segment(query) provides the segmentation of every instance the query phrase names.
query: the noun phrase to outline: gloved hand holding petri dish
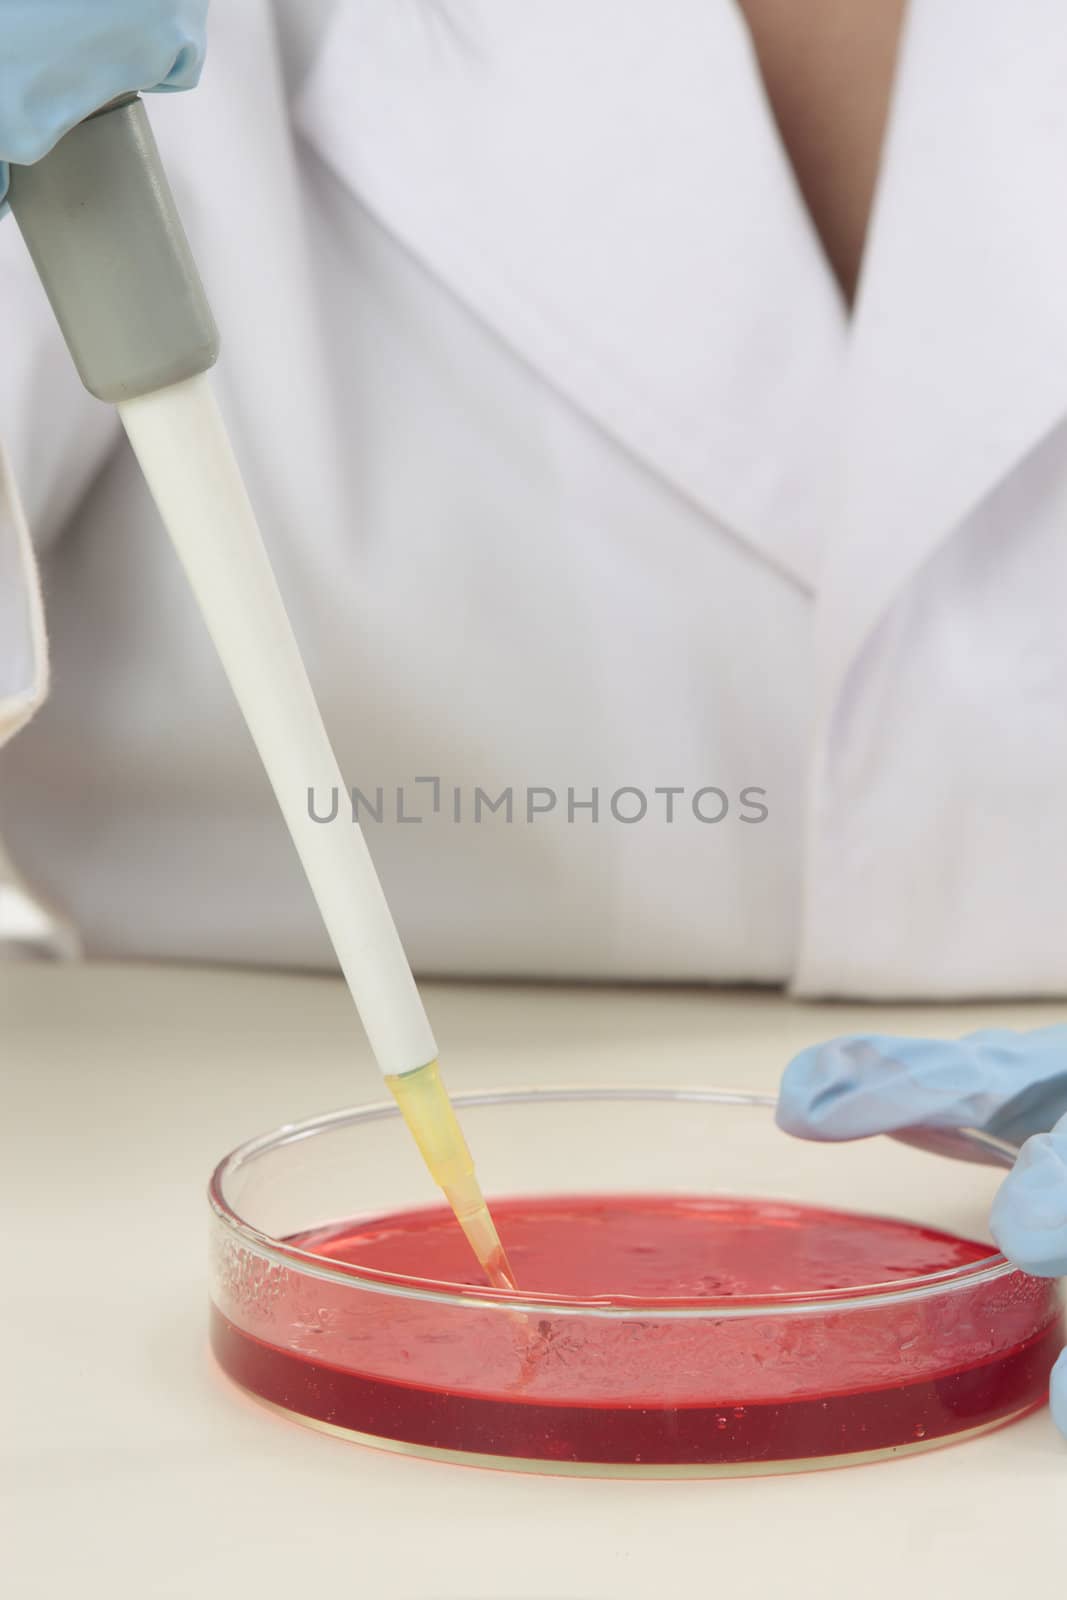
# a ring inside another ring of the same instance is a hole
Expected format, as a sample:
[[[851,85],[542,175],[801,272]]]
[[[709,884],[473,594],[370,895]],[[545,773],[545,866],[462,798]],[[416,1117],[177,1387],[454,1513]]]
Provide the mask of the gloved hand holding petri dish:
[[[845,1036],[805,1049],[790,1062],[782,1079],[777,1117],[780,1128],[804,1139],[838,1142],[886,1133],[941,1153],[965,1155],[959,1130],[977,1129],[1020,1147],[1018,1159],[995,1197],[989,1228],[1005,1257],[1034,1277],[1067,1275],[1067,1024],[1022,1033],[1004,1029],[978,1032],[955,1041],[876,1035]],[[1067,1351],[1051,1372],[1051,1409],[1058,1426],[1067,1434]]]

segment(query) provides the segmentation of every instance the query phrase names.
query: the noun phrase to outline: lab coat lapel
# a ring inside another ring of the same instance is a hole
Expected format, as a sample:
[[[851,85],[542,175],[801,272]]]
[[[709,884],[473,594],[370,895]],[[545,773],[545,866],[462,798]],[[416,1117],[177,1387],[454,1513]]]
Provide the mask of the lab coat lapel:
[[[503,0],[392,5],[373,0],[343,0],[297,108],[302,131],[359,199],[511,346],[607,433],[789,577],[812,587],[823,533],[824,428],[844,346],[842,307],[773,125],[743,23],[732,0],[583,0]]]
[[[891,603],[934,550],[1067,412],[1067,206],[1062,204],[1067,158],[1067,35],[1059,0],[1028,0],[1019,8],[994,0],[915,0],[903,47],[894,106],[846,367],[839,445],[840,477],[818,607],[822,725],[828,727],[851,665]]]

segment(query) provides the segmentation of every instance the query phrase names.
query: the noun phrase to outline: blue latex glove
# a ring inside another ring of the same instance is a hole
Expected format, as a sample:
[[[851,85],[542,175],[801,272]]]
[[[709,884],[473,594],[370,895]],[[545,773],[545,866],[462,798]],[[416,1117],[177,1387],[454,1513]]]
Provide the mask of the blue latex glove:
[[[995,1199],[990,1229],[1002,1253],[1021,1268],[1037,1276],[1067,1275],[1067,1026],[1059,1025],[1027,1033],[999,1030],[976,1033],[956,1042],[874,1035],[844,1037],[804,1050],[788,1065],[781,1084],[777,1121],[784,1130],[804,1138],[835,1141],[887,1132],[950,1153],[953,1130],[976,1127],[1023,1148]],[[1051,1408],[1058,1426],[1067,1434],[1067,1351],[1052,1370]]]
[[[9,163],[30,164],[44,156],[67,131],[104,104],[124,93],[142,90],[179,90],[193,87],[198,81],[204,55],[207,0],[0,0],[0,215],[5,208]]]

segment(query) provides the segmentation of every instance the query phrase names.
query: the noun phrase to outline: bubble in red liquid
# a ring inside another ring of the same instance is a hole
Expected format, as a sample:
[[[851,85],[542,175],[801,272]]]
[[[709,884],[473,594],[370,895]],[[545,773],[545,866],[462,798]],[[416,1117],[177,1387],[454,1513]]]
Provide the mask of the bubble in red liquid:
[[[926,1443],[1019,1414],[1042,1402],[1063,1335],[1055,1285],[1018,1273],[901,1303],[849,1308],[848,1298],[812,1315],[788,1316],[770,1307],[757,1318],[662,1319],[646,1304],[624,1319],[564,1314],[548,1305],[521,1314],[376,1293],[282,1270],[260,1294],[229,1292],[224,1275],[213,1320],[213,1344],[223,1369],[250,1390],[300,1415],[366,1435],[477,1454],[556,1462],[718,1465],[832,1457]],[[761,1199],[605,1195],[494,1202],[493,1214],[522,1292],[620,1302],[722,1302],[766,1295],[848,1291],[963,1268],[990,1256],[988,1245],[903,1222]],[[449,1210],[436,1207],[357,1222],[343,1221],[295,1236],[288,1243],[338,1263],[446,1284],[479,1285],[484,1281]]]

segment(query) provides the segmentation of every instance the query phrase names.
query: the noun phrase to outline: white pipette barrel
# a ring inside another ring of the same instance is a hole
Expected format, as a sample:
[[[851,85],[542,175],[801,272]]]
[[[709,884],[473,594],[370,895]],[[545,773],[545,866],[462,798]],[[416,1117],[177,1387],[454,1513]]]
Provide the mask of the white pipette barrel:
[[[436,1059],[437,1045],[360,826],[315,822],[307,796],[346,792],[207,374],[121,403],[118,410],[153,496],[171,536],[280,805],[382,1073],[387,1076],[404,1075]]]

